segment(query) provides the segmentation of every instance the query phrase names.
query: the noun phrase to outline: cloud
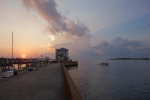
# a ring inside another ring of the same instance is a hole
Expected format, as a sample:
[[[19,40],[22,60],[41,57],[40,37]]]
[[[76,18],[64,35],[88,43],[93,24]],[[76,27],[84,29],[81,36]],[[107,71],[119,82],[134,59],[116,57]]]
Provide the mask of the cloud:
[[[150,29],[150,24],[145,26],[144,25],[143,29]]]
[[[56,49],[64,47],[68,49],[69,49],[69,54],[72,59],[72,57],[75,58],[79,58],[77,57],[81,58],[83,56],[84,57],[89,53],[86,53],[86,51],[89,52],[90,46],[91,48],[90,43],[90,37],[86,35],[84,36],[83,36],[79,38],[74,38],[73,41],[59,44],[55,44],[54,43],[53,48],[58,48]]]
[[[106,40],[102,42],[95,46],[91,46],[90,41],[89,31],[87,27],[83,23],[78,20],[77,21],[73,21],[61,15],[61,14],[57,9],[57,5],[55,1],[53,0],[22,0],[24,5],[30,10],[34,10],[44,19],[45,19],[48,24],[47,29],[49,32],[57,35],[58,34],[64,34],[64,33],[68,35],[68,37],[71,36],[76,36],[81,38],[73,38],[72,41],[66,43],[57,44],[53,45],[53,48],[59,48],[64,47],[69,49],[70,54],[72,57],[87,58],[104,57],[102,56],[113,57],[129,57],[144,56],[146,57],[150,55],[149,50],[150,52],[150,48],[145,46],[141,41],[134,41],[126,39],[121,38],[123,37],[118,37],[113,40],[114,41],[109,42]],[[128,17],[128,20],[134,18],[138,15],[140,15],[143,13],[137,13],[135,17],[131,11],[131,14],[119,14],[119,21],[126,21],[122,19],[124,19]],[[109,25],[112,20],[110,19],[114,19],[112,23],[114,23],[118,21],[118,17],[114,18],[109,18],[109,16],[105,17],[108,14],[112,15],[112,11],[110,14],[108,10],[108,13],[103,17],[100,19],[109,19],[110,21],[106,21],[110,23],[105,23]],[[101,28],[105,28],[103,26],[98,26]],[[145,27],[148,28],[149,28],[149,26]],[[101,20],[102,24],[103,25],[103,21],[102,22]],[[108,38],[111,37],[110,35]],[[113,10],[116,11],[116,9]],[[123,16],[126,15],[125,17]]]
[[[53,49],[57,48],[61,48],[64,47],[68,49],[69,49],[69,55],[71,59],[74,58],[84,58],[88,59],[97,58],[105,58],[122,57],[150,57],[150,47],[146,47],[141,41],[136,41],[125,39],[121,38],[123,37],[118,37],[113,40],[110,42],[106,41],[106,40],[101,42],[97,45],[95,46],[91,46],[90,43],[90,37],[84,36],[80,38],[77,38],[73,41],[72,42],[57,44],[48,46],[50,47],[48,48],[53,48]],[[54,49],[53,51],[55,51]]]
[[[102,56],[113,57],[141,57],[145,56],[143,57],[149,57],[150,55],[150,51],[149,53],[150,48],[145,46],[145,45],[141,43],[143,42],[138,41],[134,41],[126,39],[120,38],[122,37],[118,37],[116,38],[111,42],[110,43],[106,41],[104,41],[100,43],[97,46],[93,47],[94,50],[98,52],[99,51],[100,53],[98,54]]]
[[[32,9],[38,12],[39,15],[46,20],[48,24],[47,29],[49,32],[54,34],[63,33],[65,32],[67,34],[74,35],[79,37],[84,35],[89,34],[89,30],[88,29],[84,24],[79,21],[75,22],[66,18],[67,17],[63,17],[59,11],[58,13],[57,7],[56,9],[57,5],[56,2],[53,0],[22,0],[24,5],[30,10],[31,9]]]

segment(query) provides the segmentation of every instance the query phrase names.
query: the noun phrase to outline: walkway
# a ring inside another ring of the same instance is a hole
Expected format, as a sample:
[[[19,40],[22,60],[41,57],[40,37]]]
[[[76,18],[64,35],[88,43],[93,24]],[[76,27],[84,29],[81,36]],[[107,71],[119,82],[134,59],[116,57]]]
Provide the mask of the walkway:
[[[26,73],[22,73],[22,74],[7,78],[0,80],[0,99],[3,100],[67,100],[66,91],[65,86],[64,79],[61,66],[60,64],[51,64],[39,69],[40,70],[28,72]]]

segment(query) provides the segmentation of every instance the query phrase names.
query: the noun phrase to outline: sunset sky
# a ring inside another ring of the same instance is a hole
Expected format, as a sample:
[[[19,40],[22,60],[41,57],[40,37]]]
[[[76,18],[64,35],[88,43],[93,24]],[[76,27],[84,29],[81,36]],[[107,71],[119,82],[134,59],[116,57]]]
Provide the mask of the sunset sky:
[[[55,49],[63,47],[69,49],[69,54],[70,58],[96,58],[94,59],[101,58],[124,57],[150,57],[150,0],[0,0],[0,57],[11,57],[11,45],[12,31],[14,35],[14,57],[22,57],[23,54],[26,58],[35,57],[42,57],[40,56],[46,57],[55,58]]]

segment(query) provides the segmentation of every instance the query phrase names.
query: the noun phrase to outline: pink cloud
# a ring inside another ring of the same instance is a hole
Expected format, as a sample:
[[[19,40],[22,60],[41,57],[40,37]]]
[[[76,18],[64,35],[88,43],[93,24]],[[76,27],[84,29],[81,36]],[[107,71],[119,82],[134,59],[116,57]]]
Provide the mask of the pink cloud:
[[[87,27],[82,23],[80,21],[76,22],[73,21],[68,19],[67,18],[62,16],[60,12],[58,12],[57,7],[56,9],[57,5],[56,2],[53,0],[22,0],[24,5],[30,10],[31,9],[32,9],[38,12],[39,15],[47,21],[48,25],[47,27],[48,31],[54,34],[62,33],[64,32],[70,35],[81,36],[88,34],[89,34],[89,31]]]

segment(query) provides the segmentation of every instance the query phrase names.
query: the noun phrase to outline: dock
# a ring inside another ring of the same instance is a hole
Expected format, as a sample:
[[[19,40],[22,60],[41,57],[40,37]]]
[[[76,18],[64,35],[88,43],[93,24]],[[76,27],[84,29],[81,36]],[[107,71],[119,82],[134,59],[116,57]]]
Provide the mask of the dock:
[[[1,100],[67,100],[67,97],[65,89],[65,83],[63,79],[63,74],[61,69],[61,65],[59,64],[53,64],[46,66],[36,71],[33,71],[18,75],[4,79],[0,81],[0,96]]]
[[[4,78],[0,80],[0,98],[3,100],[82,100],[82,98],[74,83],[70,77],[64,65],[60,63],[53,63],[55,64],[50,64],[40,68],[39,67],[37,71],[27,71],[21,74],[16,75],[8,78]],[[71,79],[68,79],[68,75],[69,77]]]

